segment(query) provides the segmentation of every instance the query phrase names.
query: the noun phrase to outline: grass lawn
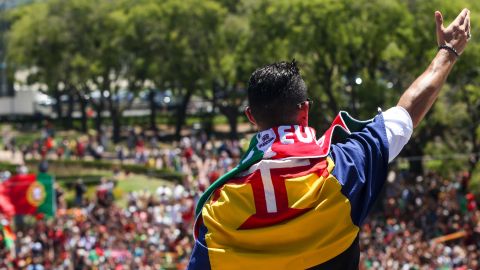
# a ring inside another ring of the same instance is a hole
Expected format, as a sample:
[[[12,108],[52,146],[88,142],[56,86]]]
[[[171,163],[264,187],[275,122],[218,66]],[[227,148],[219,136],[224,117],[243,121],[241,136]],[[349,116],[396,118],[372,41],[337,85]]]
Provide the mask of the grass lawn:
[[[161,180],[163,179],[152,178],[142,175],[132,175],[124,179],[119,180],[117,185],[114,191],[114,194],[116,199],[116,203],[120,206],[126,206],[126,200],[128,192],[139,190],[149,191],[154,194],[159,186],[171,186],[173,185],[171,181]]]
[[[55,179],[65,193],[65,199],[68,206],[73,206],[75,193],[74,186],[78,179],[82,179],[83,183],[87,186],[87,191],[86,196],[91,199],[95,199],[96,188],[100,183],[102,178],[110,179],[114,178],[113,170],[105,169],[87,168],[83,168],[80,166],[51,166],[49,172]],[[131,173],[127,175],[122,173],[116,178],[118,182],[114,190],[116,201],[120,206],[126,206],[126,196],[129,192],[139,190],[147,190],[154,193],[159,186],[170,186],[174,185],[172,181],[167,180],[156,177],[152,177],[144,174],[139,174]],[[9,164],[10,163],[0,162],[0,170],[8,170],[12,172],[15,172],[17,165]],[[30,172],[36,174],[37,166],[29,166]]]
[[[172,185],[172,182],[163,179],[153,178],[144,175],[136,174],[129,174],[131,175],[120,177],[114,190],[115,202],[122,207],[126,205],[127,194],[132,191],[143,190],[147,190],[154,193],[159,186]],[[74,184],[77,179],[81,178],[87,186],[87,191],[86,196],[90,199],[94,199],[97,185],[99,184],[102,177],[113,177],[113,174],[108,171],[94,170],[94,172],[86,170],[88,171],[83,174],[77,174],[74,176],[56,176],[57,181],[64,190],[65,192],[65,199],[69,206],[73,206],[75,193],[74,188]]]

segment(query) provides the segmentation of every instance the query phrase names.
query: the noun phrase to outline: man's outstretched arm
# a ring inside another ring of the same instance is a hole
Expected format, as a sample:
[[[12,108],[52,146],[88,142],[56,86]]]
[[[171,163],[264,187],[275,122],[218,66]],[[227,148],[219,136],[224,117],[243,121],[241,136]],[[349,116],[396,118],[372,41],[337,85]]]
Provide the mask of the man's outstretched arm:
[[[397,105],[406,109],[412,119],[413,127],[416,127],[431,107],[438,95],[440,90],[457,59],[458,55],[462,54],[470,37],[470,10],[464,9],[450,25],[446,29],[443,25],[443,19],[441,13],[438,11],[435,12],[437,40],[439,46],[447,46],[452,49],[440,49],[430,65],[422,75],[417,78],[401,97]]]

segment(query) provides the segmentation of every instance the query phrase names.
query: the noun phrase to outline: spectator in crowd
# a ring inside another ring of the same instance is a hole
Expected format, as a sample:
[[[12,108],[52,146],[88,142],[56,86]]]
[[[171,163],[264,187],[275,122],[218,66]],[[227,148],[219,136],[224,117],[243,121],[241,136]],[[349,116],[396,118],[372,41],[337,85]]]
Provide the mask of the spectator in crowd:
[[[87,189],[82,179],[78,179],[75,184],[74,189],[75,187],[75,206],[79,207],[83,205],[84,195],[86,193]]]
[[[85,154],[85,147],[84,142],[78,139],[75,141],[76,149],[76,155],[79,159],[83,159],[83,158]]]
[[[38,166],[38,171],[41,173],[47,173],[48,171],[49,166],[48,161],[48,160],[43,159],[45,160],[41,160]]]
[[[65,209],[66,207],[65,197],[65,193],[62,187],[57,183],[54,184],[55,197],[55,201],[57,209]]]

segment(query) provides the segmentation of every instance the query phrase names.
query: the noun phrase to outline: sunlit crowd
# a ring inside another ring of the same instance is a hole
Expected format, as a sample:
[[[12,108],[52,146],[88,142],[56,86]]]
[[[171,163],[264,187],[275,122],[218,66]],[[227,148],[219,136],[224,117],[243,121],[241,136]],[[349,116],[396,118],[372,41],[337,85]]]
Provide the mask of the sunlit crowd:
[[[114,157],[158,168],[169,168],[184,174],[183,182],[161,186],[154,192],[140,190],[126,194],[126,205],[119,206],[110,191],[114,188],[106,182],[99,183],[95,198],[85,197],[81,181],[75,185],[75,207],[57,209],[56,218],[24,223],[15,230],[16,237],[14,250],[9,250],[0,240],[0,269],[79,269],[185,269],[193,246],[192,228],[195,204],[201,193],[216,179],[237,164],[242,154],[241,142],[234,140],[209,140],[205,134],[183,138],[180,142],[161,149],[157,147],[157,142],[139,134],[131,133],[126,146],[117,146]],[[475,196],[468,191],[469,176],[466,172],[447,179],[432,173],[420,176],[397,170],[392,170],[381,196],[361,230],[360,236],[361,252],[361,269],[480,269],[480,214]],[[75,155],[77,145],[69,150]],[[38,143],[44,147],[46,137]],[[57,153],[52,143],[51,153]],[[95,140],[96,148],[101,140]],[[29,151],[26,155],[38,155]]]
[[[386,186],[382,197],[377,204],[377,209],[369,217],[360,234],[362,266],[367,269],[479,269],[480,257],[480,214],[474,195],[468,192],[469,174],[460,174],[453,178],[449,179],[442,178],[434,174],[428,174],[424,176],[415,176],[408,173],[397,173],[391,172],[390,179]]]

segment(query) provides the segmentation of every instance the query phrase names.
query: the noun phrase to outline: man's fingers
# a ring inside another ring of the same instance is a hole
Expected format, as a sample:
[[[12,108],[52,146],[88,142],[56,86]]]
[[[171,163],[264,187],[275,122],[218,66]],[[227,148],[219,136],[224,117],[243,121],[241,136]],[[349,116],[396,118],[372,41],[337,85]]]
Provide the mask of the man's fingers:
[[[466,15],[464,19],[463,24],[461,24],[459,28],[461,29],[459,30],[465,31],[467,34],[469,30],[470,18],[470,12],[471,11],[467,10]]]
[[[470,35],[470,29],[471,31],[470,26],[470,12],[469,10],[466,18],[466,32],[469,37]]]
[[[454,21],[453,20],[452,24],[456,24],[460,25],[464,24],[465,19],[469,11],[467,8],[464,8]]]
[[[440,11],[436,11],[435,14],[436,24],[437,32],[443,30],[443,17]]]

